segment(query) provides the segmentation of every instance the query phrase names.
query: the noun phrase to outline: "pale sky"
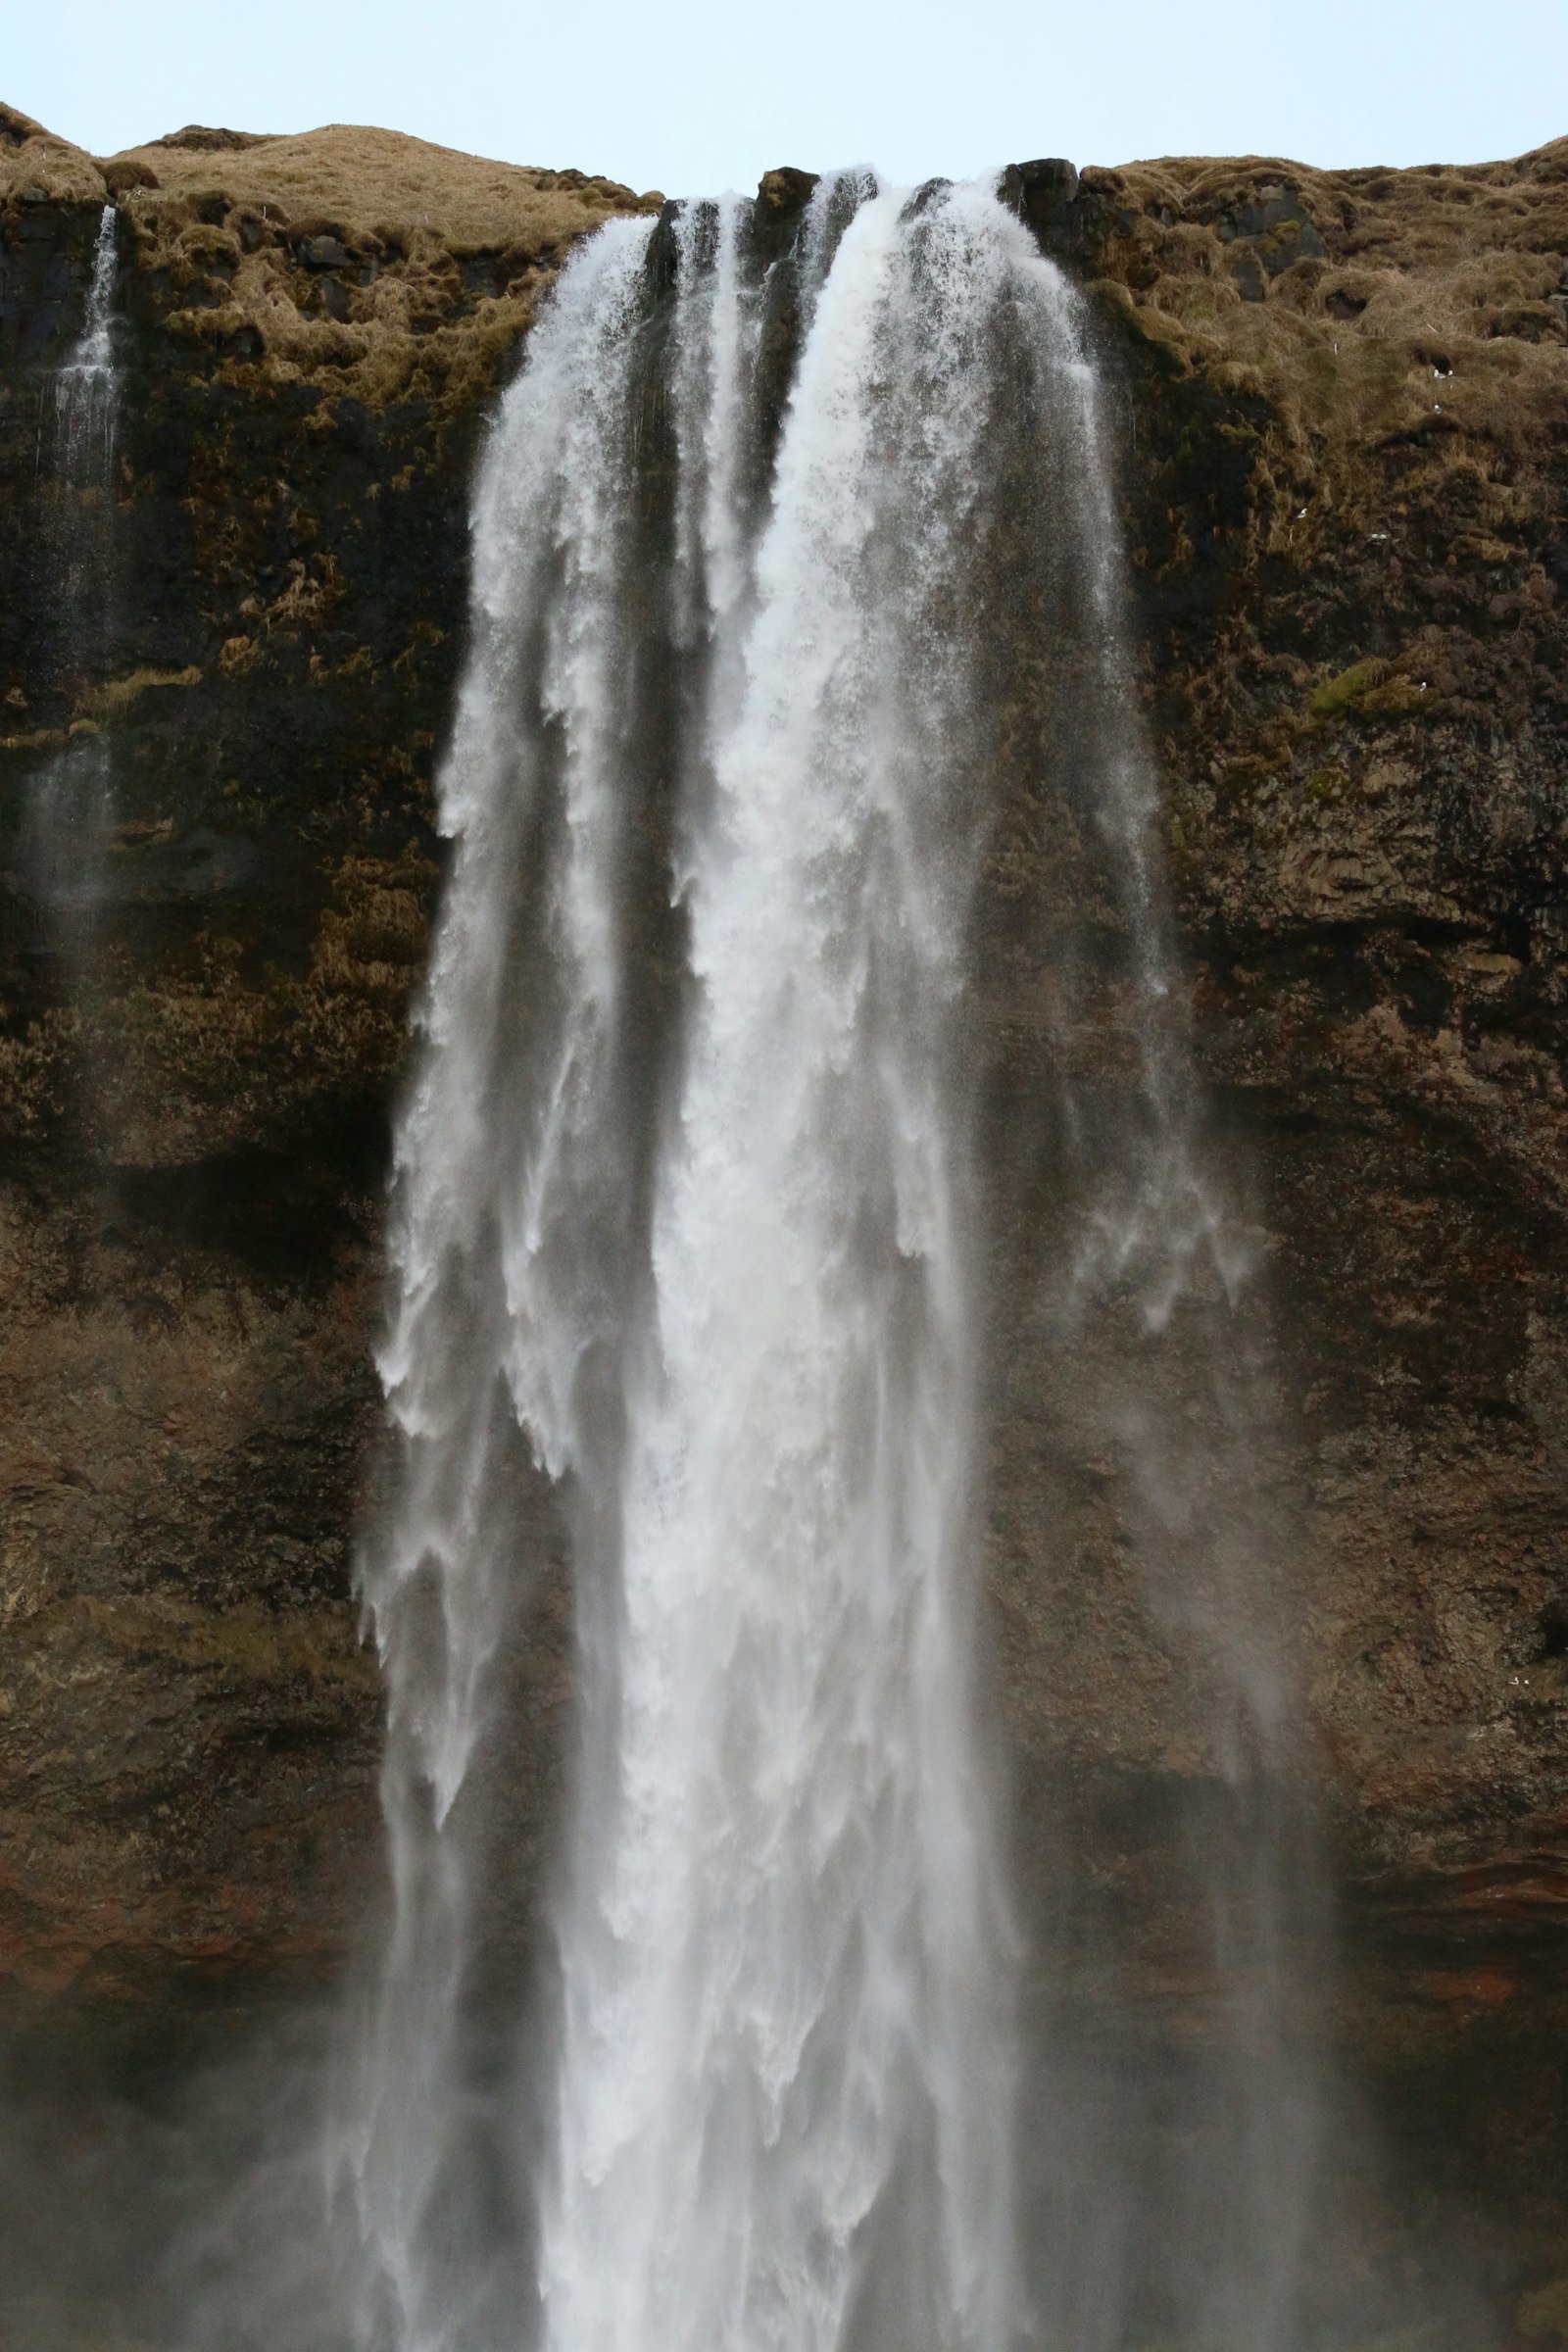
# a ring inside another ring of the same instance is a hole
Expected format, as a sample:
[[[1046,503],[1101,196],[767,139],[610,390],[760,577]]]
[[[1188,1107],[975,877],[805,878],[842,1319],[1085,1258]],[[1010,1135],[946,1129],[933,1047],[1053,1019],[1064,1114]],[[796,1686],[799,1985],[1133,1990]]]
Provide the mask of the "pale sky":
[[[100,155],[195,122],[252,130],[302,130],[329,121],[377,123],[511,162],[584,169],[674,194],[751,188],[768,166],[870,163],[895,181],[962,174],[1046,153],[1104,164],[1164,154],[1262,153],[1325,165],[1494,160],[1568,133],[1568,0],[1316,0],[1285,9],[1263,0],[669,0],[658,7],[621,0],[271,0],[255,9],[220,0],[0,0],[0,97]]]

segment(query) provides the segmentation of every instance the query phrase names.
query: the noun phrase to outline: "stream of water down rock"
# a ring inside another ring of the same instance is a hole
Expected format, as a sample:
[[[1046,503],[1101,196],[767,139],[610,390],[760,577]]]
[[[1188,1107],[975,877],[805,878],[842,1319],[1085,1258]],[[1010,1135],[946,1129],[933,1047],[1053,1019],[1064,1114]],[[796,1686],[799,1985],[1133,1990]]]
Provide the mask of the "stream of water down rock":
[[[113,312],[117,265],[115,206],[106,204],[99,223],[82,331],[40,404],[36,465],[58,485],[44,544],[47,610],[52,611],[63,657],[84,697],[102,684],[110,633],[113,473],[118,403]],[[35,787],[23,824],[23,866],[39,914],[41,943],[64,955],[79,985],[87,977],[93,923],[101,895],[104,848],[112,822],[111,754],[108,736],[94,729],[81,733],[50,761]]]
[[[1156,1410],[1160,1339],[1188,1297],[1205,1299],[1218,1383],[1247,1258],[1204,1159],[1121,619],[1120,553],[1098,384],[1078,296],[987,185],[894,191],[840,173],[771,248],[752,205],[729,199],[606,226],[573,256],[496,419],[474,497],[471,650],[441,787],[452,858],[395,1156],[392,1320],[380,1361],[401,1466],[361,1581],[391,1694],[384,1787],[396,1912],[327,2168],[360,2340],[408,2352],[537,2343],[555,2352],[963,2352],[1128,2341],[1127,2239],[1157,2211],[1171,2333],[1237,2352],[1294,2340],[1294,2257],[1313,2175],[1314,2094],[1280,2027],[1271,1963],[1285,1844],[1261,1788],[1287,1714],[1240,1523],[1206,1536],[1207,1576],[1151,1603],[1209,1623],[1216,1744],[1245,1793],[1205,1880],[1219,1967],[1246,1946],[1244,2064],[1207,2082],[1224,2180],[1114,2180],[1102,2111],[1124,2093],[1022,2052],[1023,1943],[1007,1888],[1004,1777],[992,1740],[975,1538],[984,1503],[985,1207],[978,1173],[971,913],[988,839],[988,767],[1017,717],[1017,635],[997,626],[1001,536],[1035,544],[1068,607],[1073,709],[1059,718],[1122,962],[1115,988],[1130,1107],[1107,1123],[1055,1087],[1076,1168],[1050,1314],[1085,1439],[1138,1453],[1152,1588],[1192,1543],[1196,1496],[1246,1489],[1191,1413]],[[491,1924],[506,1907],[509,1639],[543,1550],[540,1488],[570,1550],[577,1705],[546,1962],[508,1974]],[[1152,1368],[1111,1391],[1096,1370],[1113,1323]]]

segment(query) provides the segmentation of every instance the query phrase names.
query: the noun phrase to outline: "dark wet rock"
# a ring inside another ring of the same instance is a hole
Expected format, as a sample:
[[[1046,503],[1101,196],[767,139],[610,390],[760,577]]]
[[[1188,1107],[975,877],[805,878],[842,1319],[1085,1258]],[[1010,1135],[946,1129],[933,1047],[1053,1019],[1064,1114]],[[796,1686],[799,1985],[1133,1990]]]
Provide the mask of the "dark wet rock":
[[[758,190],[753,235],[757,251],[768,260],[781,258],[786,252],[818,180],[818,174],[786,166],[764,173]]]
[[[1231,252],[1228,263],[1231,275],[1243,300],[1247,302],[1262,302],[1266,297],[1266,283],[1259,258],[1250,250],[1244,249]]]
[[[1046,245],[1054,248],[1067,242],[1072,224],[1072,214],[1079,195],[1079,174],[1074,165],[1065,159],[1048,158],[1009,167],[1003,178],[1000,194]]]
[[[305,267],[314,270],[330,270],[342,269],[349,265],[352,257],[339,238],[329,232],[305,238],[298,245],[298,256]]]
[[[1226,243],[1247,241],[1269,275],[1274,277],[1299,260],[1322,258],[1327,252],[1326,242],[1306,209],[1298,187],[1290,184],[1264,187],[1256,198],[1222,208],[1214,223],[1217,235]]]

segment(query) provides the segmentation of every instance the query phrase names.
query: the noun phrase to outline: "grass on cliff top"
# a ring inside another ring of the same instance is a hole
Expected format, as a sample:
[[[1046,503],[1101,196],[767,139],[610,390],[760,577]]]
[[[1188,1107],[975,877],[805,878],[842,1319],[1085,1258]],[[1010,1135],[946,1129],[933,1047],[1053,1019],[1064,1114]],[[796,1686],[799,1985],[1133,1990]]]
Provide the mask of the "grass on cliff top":
[[[35,192],[58,203],[104,202],[109,192],[100,169],[91,157],[44,128],[31,118],[0,102],[0,203]]]
[[[603,177],[502,164],[370,126],[332,125],[298,134],[261,135],[193,127],[104,160],[88,157],[14,110],[0,109],[0,202],[102,203],[112,195],[134,228],[138,266],[165,275],[165,329],[238,381],[311,379],[329,393],[352,393],[373,409],[413,394],[445,408],[486,395],[573,242],[612,215],[646,211],[661,202]],[[350,255],[346,272],[312,270],[304,250],[319,235],[339,239]],[[464,265],[481,254],[503,260],[498,281],[469,283]]]
[[[520,167],[470,156],[399,133],[368,126],[334,124],[297,134],[260,137],[186,130],[110,158],[111,168],[141,167],[166,196],[221,194],[232,208],[254,207],[287,222],[321,220],[349,239],[370,234],[395,237],[412,251],[427,240],[449,249],[517,247],[533,251],[579,235],[589,220],[640,207],[636,193],[608,178]]]
[[[374,409],[413,395],[451,410],[487,396],[573,242],[613,215],[647,211],[662,201],[602,177],[497,163],[370,126],[333,125],[298,134],[259,135],[193,127],[104,161],[102,174],[134,230],[138,268],[160,273],[167,288],[164,329],[236,383],[306,378],[330,395],[351,394]],[[334,263],[313,259],[313,240],[326,237],[346,250]]]
[[[1084,173],[1085,188],[1114,208],[1102,267],[1144,334],[1232,385],[1266,399],[1285,435],[1279,454],[1281,529],[1297,522],[1290,493],[1315,488],[1343,514],[1381,496],[1365,459],[1381,449],[1436,475],[1478,466],[1484,476],[1555,444],[1568,395],[1568,138],[1508,162],[1476,166],[1321,172],[1274,158],[1166,159]],[[1488,492],[1489,528],[1508,518]]]
[[[1322,172],[1275,158],[1166,159],[1085,172],[1085,187],[1109,200],[1116,220],[1102,267],[1150,338],[1267,399],[1280,424],[1280,530],[1295,526],[1291,499],[1312,482],[1342,514],[1356,503],[1367,452],[1402,439],[1441,474],[1489,452],[1523,454],[1551,440],[1568,387],[1568,138],[1505,163]],[[166,267],[175,299],[166,324],[196,346],[240,350],[247,328],[260,339],[264,374],[313,378],[379,406],[413,392],[446,405],[483,395],[573,240],[610,215],[647,209],[654,201],[608,179],[495,163],[375,127],[337,125],[275,137],[191,127],[99,164],[16,112],[0,108],[0,201],[35,188],[62,199],[99,202],[112,187],[134,222],[144,267]],[[335,232],[365,264],[329,315],[297,251],[305,236]],[[1247,234],[1247,209],[1283,209],[1310,226],[1321,250],[1291,255],[1277,234]],[[512,257],[493,292],[465,285],[461,264],[478,251]],[[1262,300],[1243,299],[1248,255]]]
[[[644,200],[618,182],[575,171],[539,170],[485,160],[377,127],[333,124],[297,134],[266,135],[190,128],[103,159],[94,158],[18,110],[0,103],[0,202],[35,191],[56,202],[103,202],[114,187],[123,196],[141,187],[178,197],[223,196],[231,207],[268,208],[284,221],[325,216],[350,237],[381,230],[414,245],[423,235],[448,248],[525,246],[531,249],[581,232],[585,218],[637,209]]]

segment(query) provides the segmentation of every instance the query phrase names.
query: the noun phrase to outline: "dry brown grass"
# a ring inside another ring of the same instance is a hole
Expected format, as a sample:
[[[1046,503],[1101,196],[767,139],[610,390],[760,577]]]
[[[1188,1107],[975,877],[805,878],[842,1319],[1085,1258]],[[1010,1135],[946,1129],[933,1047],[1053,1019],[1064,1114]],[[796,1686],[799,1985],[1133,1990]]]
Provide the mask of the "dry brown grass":
[[[45,198],[55,202],[105,202],[108,191],[101,170],[92,158],[17,110],[0,104],[0,202]]]
[[[1467,468],[1497,476],[1552,446],[1561,432],[1568,390],[1568,138],[1510,162],[1473,167],[1325,172],[1277,159],[1169,159],[1085,173],[1084,183],[1113,220],[1104,249],[1105,288],[1142,333],[1235,391],[1263,395],[1273,416],[1280,541],[1296,536],[1302,500],[1344,516],[1376,496],[1367,454],[1403,451],[1407,465],[1437,475]],[[1279,266],[1265,235],[1235,232],[1248,212],[1274,199],[1310,226],[1322,249]],[[1265,299],[1243,299],[1248,254],[1256,258]]]
[[[592,221],[638,208],[643,199],[611,179],[491,162],[376,127],[334,124],[297,134],[244,139],[244,144],[209,146],[213,133],[185,132],[125,151],[111,162],[141,165],[156,177],[157,189],[130,195],[133,205],[220,196],[230,211],[254,210],[285,224],[321,222],[353,244],[363,240],[395,241],[412,254],[510,248],[534,254],[572,241]]]
[[[574,241],[613,215],[646,210],[658,202],[607,179],[500,164],[368,126],[335,126],[273,138],[193,129],[125,153],[106,165],[135,227],[144,265],[166,271],[175,300],[165,320],[170,330],[239,377],[258,365],[275,379],[306,378],[377,407],[410,395],[451,407],[484,394]],[[309,266],[312,240],[331,238],[347,259],[327,270]]]
[[[190,128],[99,163],[14,111],[0,109],[0,201],[103,202],[112,192],[133,227],[140,267],[162,274],[168,287],[165,327],[200,363],[237,380],[305,378],[376,407],[413,395],[446,408],[484,396],[573,243],[612,216],[655,209],[661,199],[580,172],[532,169],[476,158],[378,128],[339,124],[278,137]],[[310,245],[324,236],[343,254],[340,264],[312,268]]]

